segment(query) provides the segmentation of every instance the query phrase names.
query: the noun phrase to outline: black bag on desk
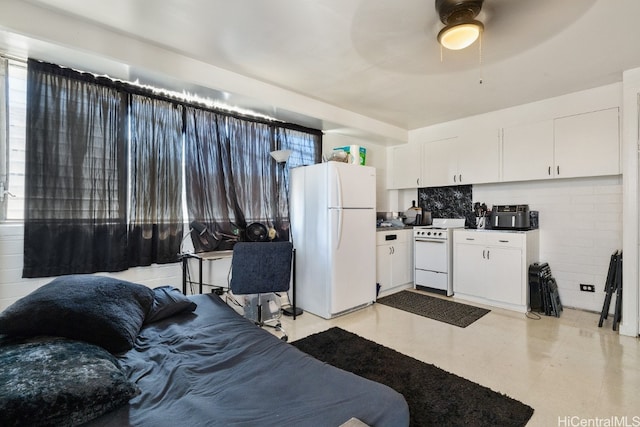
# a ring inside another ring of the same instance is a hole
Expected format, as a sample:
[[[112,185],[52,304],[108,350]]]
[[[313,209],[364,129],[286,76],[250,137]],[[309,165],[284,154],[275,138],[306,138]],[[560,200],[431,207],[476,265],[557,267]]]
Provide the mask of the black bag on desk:
[[[551,273],[548,263],[534,263],[529,268],[529,302],[531,311],[542,313],[546,315],[559,317],[562,310],[562,305],[560,301],[557,284]]]

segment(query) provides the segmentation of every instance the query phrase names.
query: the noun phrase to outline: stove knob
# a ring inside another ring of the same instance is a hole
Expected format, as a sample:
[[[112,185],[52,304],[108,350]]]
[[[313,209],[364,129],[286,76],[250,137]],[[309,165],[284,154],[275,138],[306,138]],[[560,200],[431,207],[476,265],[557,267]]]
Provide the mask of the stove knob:
[[[431,235],[431,232],[430,231],[426,233],[428,237],[429,236]]]

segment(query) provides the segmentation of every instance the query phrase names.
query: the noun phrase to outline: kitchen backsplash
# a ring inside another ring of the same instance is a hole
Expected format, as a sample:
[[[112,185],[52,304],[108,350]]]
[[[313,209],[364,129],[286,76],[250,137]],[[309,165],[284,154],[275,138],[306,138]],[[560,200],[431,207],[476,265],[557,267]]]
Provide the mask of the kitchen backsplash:
[[[418,188],[418,206],[422,207],[431,212],[433,218],[465,218],[473,209],[472,185],[462,185],[458,186]]]

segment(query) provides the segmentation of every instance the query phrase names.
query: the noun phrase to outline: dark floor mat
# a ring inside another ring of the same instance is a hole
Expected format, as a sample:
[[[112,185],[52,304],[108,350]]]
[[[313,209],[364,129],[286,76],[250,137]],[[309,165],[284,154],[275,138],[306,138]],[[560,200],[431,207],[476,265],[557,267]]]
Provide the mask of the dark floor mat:
[[[376,302],[381,304],[386,305],[422,316],[464,328],[468,326],[486,314],[490,312],[490,310],[456,302],[419,293],[405,290],[378,299]]]

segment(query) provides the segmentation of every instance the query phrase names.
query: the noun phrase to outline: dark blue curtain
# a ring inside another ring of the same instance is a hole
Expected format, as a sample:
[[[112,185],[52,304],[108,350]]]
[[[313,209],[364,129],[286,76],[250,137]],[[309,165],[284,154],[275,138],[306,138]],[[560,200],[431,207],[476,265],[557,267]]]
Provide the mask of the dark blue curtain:
[[[126,219],[127,177],[126,134],[126,96],[114,88],[101,84],[92,76],[31,60],[28,65],[25,185],[24,277],[41,277],[77,273],[90,273],[100,271],[119,271],[129,267],[126,257],[127,231]]]
[[[128,244],[129,253],[128,260],[130,266],[146,266],[155,263],[177,262],[183,235],[182,195],[182,152],[183,130],[183,107],[169,101],[131,94],[130,103],[131,130],[130,149],[131,160],[130,173],[130,182],[131,194],[130,198]]]
[[[182,209],[183,151],[186,180],[186,195],[190,221],[197,220],[205,223],[224,244],[217,249],[226,249],[242,238],[249,223],[258,222],[275,229],[280,240],[288,240],[289,228],[287,197],[289,168],[321,161],[321,131],[289,124],[256,119],[187,103],[129,84],[33,60],[28,61],[24,277],[43,277],[67,274],[120,271],[130,267],[177,261],[184,232]],[[279,149],[289,149],[293,152],[287,164],[276,164],[269,153]]]
[[[216,239],[219,250],[231,249],[235,241],[244,239],[247,226],[255,222],[274,229],[278,240],[289,240],[288,187],[289,168],[319,162],[321,158],[321,132],[300,127],[287,127],[280,123],[252,120],[227,114],[186,107],[185,148],[186,191],[189,220],[203,222]],[[292,154],[286,164],[277,164],[269,152],[281,149],[291,150]]]

